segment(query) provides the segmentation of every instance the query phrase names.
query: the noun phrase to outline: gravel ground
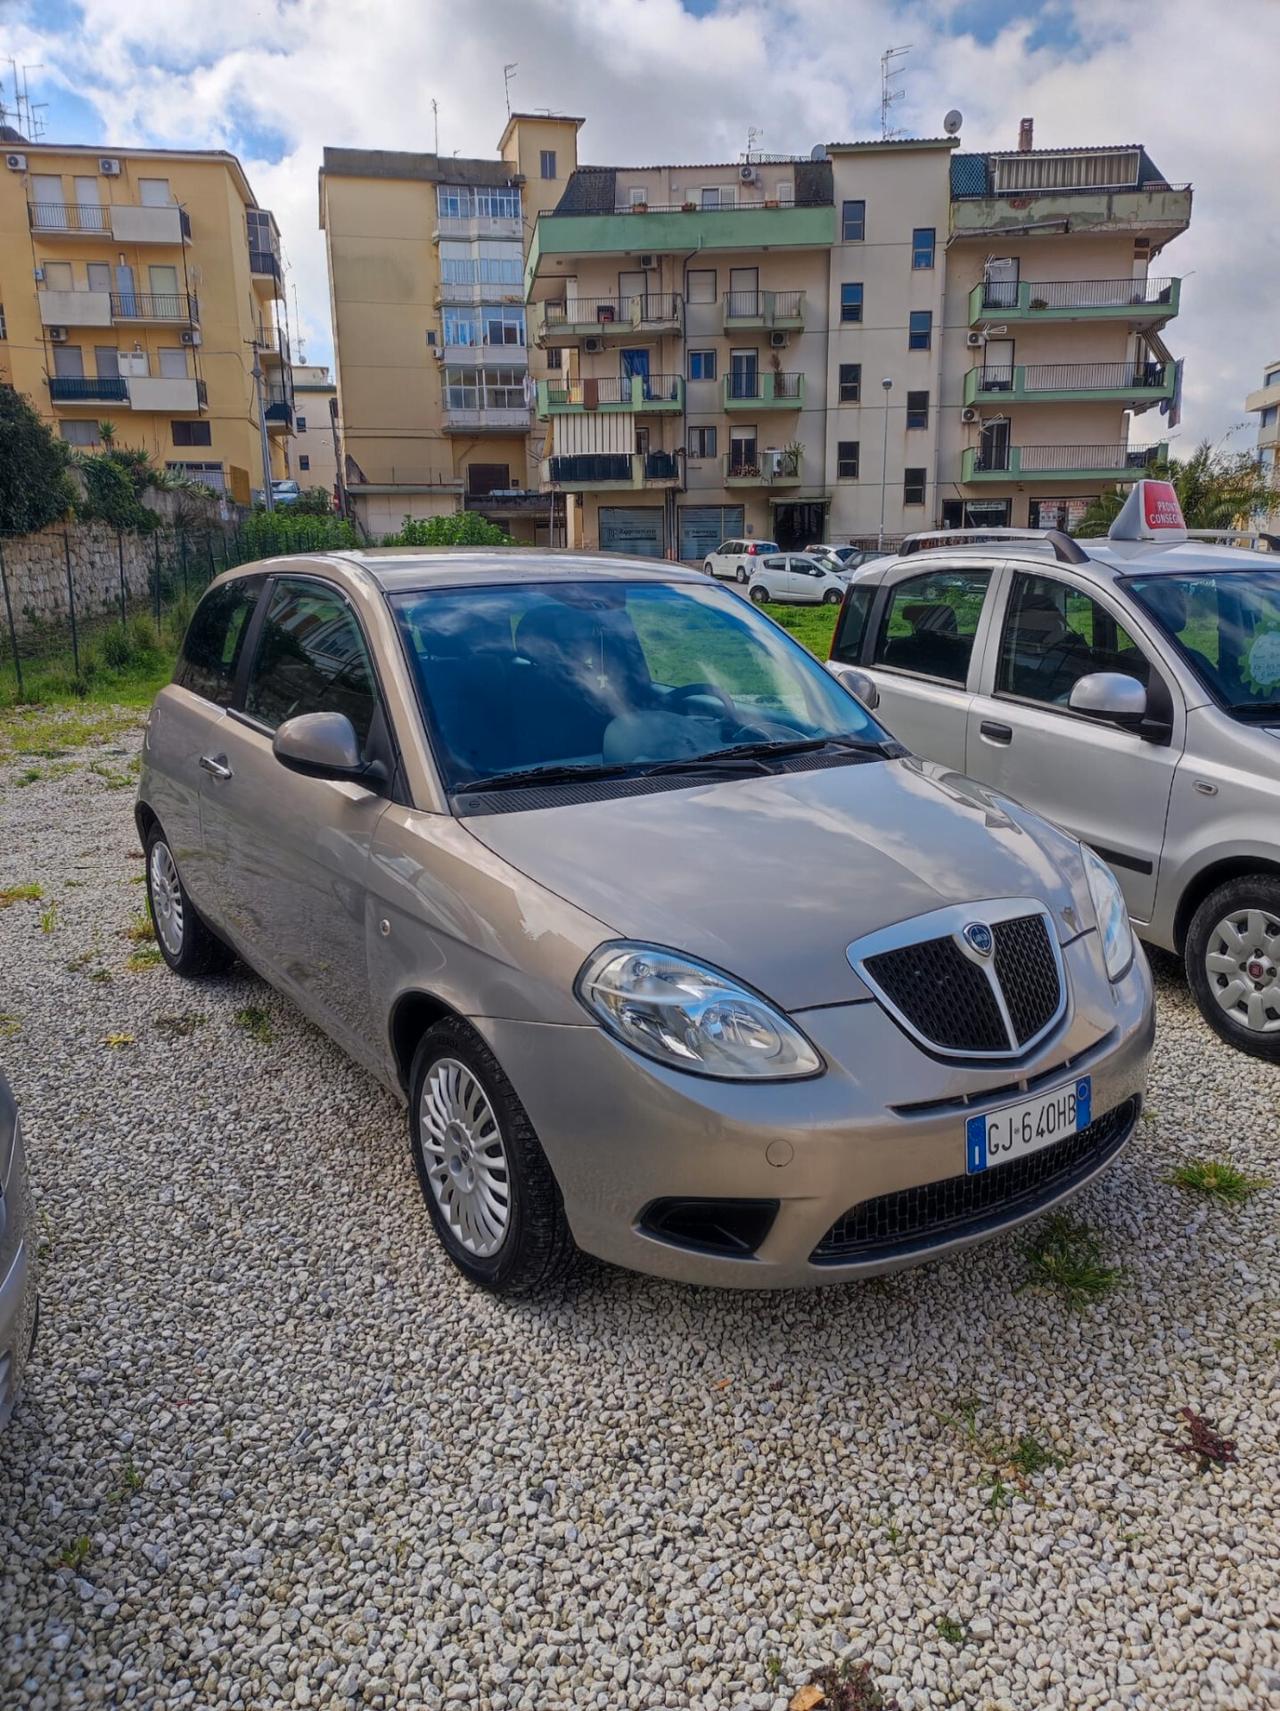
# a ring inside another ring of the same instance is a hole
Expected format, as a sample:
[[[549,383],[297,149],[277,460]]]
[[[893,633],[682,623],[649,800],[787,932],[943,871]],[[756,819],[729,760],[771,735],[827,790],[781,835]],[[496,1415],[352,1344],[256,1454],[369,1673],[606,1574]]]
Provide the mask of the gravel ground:
[[[58,760],[0,762],[0,886],[39,880],[47,898],[0,912],[1,1050],[25,1113],[44,1248],[42,1336],[24,1401],[0,1447],[0,1707],[278,1707],[781,1707],[818,1665],[861,1658],[900,1706],[990,1710],[1280,1706],[1280,1467],[1276,1448],[1280,1273],[1276,1190],[1233,1210],[1192,1198],[1165,1180],[1178,1161],[1208,1153],[1265,1176],[1276,1167],[1280,1073],[1227,1051],[1199,1022],[1175,970],[1160,970],[1160,1033],[1148,1119],[1125,1161],[1077,1204],[1126,1275],[1113,1293],[1081,1309],[1032,1286],[1020,1239],[871,1285],[775,1297],[698,1292],[592,1266],[552,1305],[505,1305],[468,1290],[437,1253],[413,1178],[399,1108],[249,974],[184,986],[159,967],[125,968],[143,895],[131,811],[136,723]],[[1187,1405],[1237,1441],[1237,1463],[1204,1471],[1172,1447]],[[1028,1433],[1062,1462],[1019,1473],[1012,1448]]]

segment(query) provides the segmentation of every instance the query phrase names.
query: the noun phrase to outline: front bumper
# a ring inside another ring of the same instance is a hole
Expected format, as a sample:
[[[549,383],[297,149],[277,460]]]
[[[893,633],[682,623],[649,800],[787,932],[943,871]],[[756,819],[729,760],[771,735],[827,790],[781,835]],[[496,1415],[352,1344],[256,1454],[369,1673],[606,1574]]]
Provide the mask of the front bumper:
[[[962,1248],[1033,1216],[1084,1186],[1124,1149],[1132,1124],[1095,1171],[1076,1172],[1060,1191],[988,1210],[979,1226],[925,1240],[904,1252],[845,1263],[813,1260],[815,1250],[850,1209],[869,1200],[966,1174],[965,1119],[1020,1098],[1027,1081],[1039,1092],[1087,1073],[1092,1077],[1095,1119],[1142,1098],[1154,1033],[1151,973],[1139,948],[1130,972],[1113,987],[1101,974],[1092,932],[1062,948],[1072,1005],[1051,1039],[1024,1062],[977,1068],[927,1057],[873,1001],[801,1012],[795,1018],[827,1060],[827,1073],[813,1079],[778,1083],[715,1082],[664,1069],[632,1054],[598,1028],[475,1020],[526,1107],[560,1186],[570,1227],[579,1247],[613,1263],[690,1283],[749,1288],[791,1287],[844,1281],[893,1270]],[[729,1198],[778,1201],[777,1213],[754,1254],[739,1257],[695,1251],[659,1239],[640,1227],[641,1216],[656,1200]]]
[[[7,1180],[0,1195],[0,1427],[6,1424],[14,1406],[33,1339],[36,1309],[33,1212],[20,1127],[16,1129]]]

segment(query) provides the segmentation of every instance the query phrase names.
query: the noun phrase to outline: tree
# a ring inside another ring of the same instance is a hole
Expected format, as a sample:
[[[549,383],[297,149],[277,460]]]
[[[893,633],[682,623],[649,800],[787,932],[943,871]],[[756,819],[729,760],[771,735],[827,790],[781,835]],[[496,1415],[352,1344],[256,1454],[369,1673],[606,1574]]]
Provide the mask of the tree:
[[[1208,440],[1201,442],[1187,459],[1171,458],[1166,462],[1153,465],[1149,472],[1152,477],[1171,481],[1178,495],[1186,525],[1191,529],[1217,529],[1248,528],[1252,517],[1280,507],[1280,491],[1269,487],[1265,473],[1250,452],[1233,453],[1213,446]],[[1083,537],[1105,535],[1123,505],[1127,490],[1110,489],[1091,504],[1075,532]]]
[[[75,496],[68,476],[69,448],[43,423],[27,399],[13,388],[0,387],[0,532],[31,533],[64,516]]]
[[[400,545],[434,547],[504,545],[512,544],[510,536],[506,532],[477,513],[464,512],[415,520],[406,514],[401,532],[385,537],[382,544],[388,546]]]

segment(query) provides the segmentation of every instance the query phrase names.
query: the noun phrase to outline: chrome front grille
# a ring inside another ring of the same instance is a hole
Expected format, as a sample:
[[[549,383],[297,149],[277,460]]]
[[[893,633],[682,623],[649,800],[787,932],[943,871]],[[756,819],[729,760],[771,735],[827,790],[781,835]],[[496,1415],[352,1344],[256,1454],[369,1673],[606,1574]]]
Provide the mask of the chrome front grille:
[[[945,1056],[1003,1060],[1022,1056],[1042,1040],[1064,1016],[1067,998],[1065,974],[1052,920],[1045,906],[1028,899],[1001,899],[940,910],[868,936],[847,947],[850,964],[897,1023],[931,1052]]]

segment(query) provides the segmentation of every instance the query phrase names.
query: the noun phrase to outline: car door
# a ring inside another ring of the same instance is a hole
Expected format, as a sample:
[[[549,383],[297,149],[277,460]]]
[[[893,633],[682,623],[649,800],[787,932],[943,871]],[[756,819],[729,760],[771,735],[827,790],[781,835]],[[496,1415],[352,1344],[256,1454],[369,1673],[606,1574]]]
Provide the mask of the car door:
[[[818,562],[805,555],[788,555],[788,571],[792,589],[791,598],[799,603],[812,604],[821,602],[827,585],[826,575]]]
[[[786,555],[771,555],[753,561],[747,560],[753,582],[757,577],[773,599],[788,602],[793,598],[792,589],[793,580]]]
[[[989,565],[940,564],[912,573],[907,565],[886,585],[867,668],[880,693],[879,716],[895,737],[915,753],[964,772],[967,716],[987,625],[993,572]]]
[[[979,688],[969,709],[966,768],[970,775],[1046,815],[1089,844],[1113,867],[1135,920],[1151,919],[1160,857],[1173,780],[1184,742],[1185,710],[1178,687],[1166,682],[1125,624],[1123,609],[1104,592],[1055,571],[1011,570],[1002,603],[1003,611]],[[1075,681],[1094,672],[1123,672],[1146,684],[1152,717],[1145,735],[1069,709],[1068,700]]]
[[[275,730],[288,718],[315,711],[339,711],[350,717],[365,756],[392,761],[391,740],[369,648],[355,613],[337,586],[309,575],[274,577],[265,593],[242,692],[217,734],[217,751],[209,757],[201,800],[206,857],[217,874],[220,920],[249,960],[357,1057],[379,1063],[383,1041],[370,1007],[367,944],[373,928],[367,886],[371,842],[388,798],[361,784],[305,777],[283,767],[271,747]]]

